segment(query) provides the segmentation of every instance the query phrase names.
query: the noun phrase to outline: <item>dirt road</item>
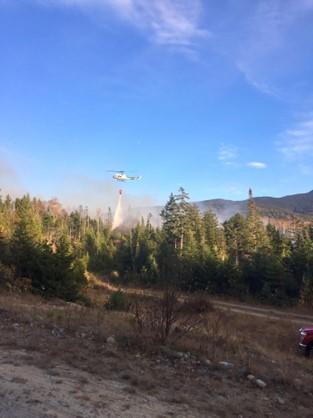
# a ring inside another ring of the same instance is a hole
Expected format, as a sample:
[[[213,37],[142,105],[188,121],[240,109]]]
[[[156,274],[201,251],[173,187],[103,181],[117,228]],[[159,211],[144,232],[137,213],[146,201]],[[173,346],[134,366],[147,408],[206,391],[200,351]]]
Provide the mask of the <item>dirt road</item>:
[[[272,320],[284,320],[292,323],[301,325],[308,324],[313,324],[313,316],[295,313],[287,311],[282,310],[278,310],[270,308],[262,308],[250,305],[244,304],[212,300],[213,304],[216,308],[236,313],[248,315],[262,318],[266,318]]]
[[[209,297],[209,299],[215,308],[231,312],[262,318],[281,321],[282,320],[301,326],[311,324],[313,324],[313,315],[301,314],[290,311],[282,308],[281,310],[269,307],[261,307],[244,303],[222,301]],[[129,294],[145,295],[155,297],[161,297],[162,292],[149,289],[145,290],[125,287],[117,287],[107,283],[103,283],[110,291],[116,291],[119,289]],[[189,295],[180,293],[179,299],[183,301],[189,298]]]

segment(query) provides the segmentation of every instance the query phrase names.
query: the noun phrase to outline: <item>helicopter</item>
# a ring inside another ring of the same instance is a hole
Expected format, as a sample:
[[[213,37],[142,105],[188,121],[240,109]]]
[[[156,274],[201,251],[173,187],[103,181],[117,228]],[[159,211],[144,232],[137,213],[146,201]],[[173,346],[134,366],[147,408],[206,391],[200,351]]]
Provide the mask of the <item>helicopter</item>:
[[[125,173],[125,171],[121,170],[109,170],[109,172],[113,173],[117,173],[112,176],[113,178],[114,179],[121,182],[132,181],[136,181],[141,179],[143,177],[141,176],[130,176]]]

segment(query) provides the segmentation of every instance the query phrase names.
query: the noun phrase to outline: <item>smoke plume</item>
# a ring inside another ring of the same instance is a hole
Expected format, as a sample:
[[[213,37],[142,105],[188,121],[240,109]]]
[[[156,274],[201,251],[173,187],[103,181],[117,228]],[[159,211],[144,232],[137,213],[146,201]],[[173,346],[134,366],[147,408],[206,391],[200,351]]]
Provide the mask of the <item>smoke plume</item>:
[[[0,148],[0,194],[4,196],[5,195],[9,194],[14,197],[24,193],[22,186],[16,171],[13,166],[8,161],[8,159]]]
[[[58,194],[62,203],[68,211],[76,209],[80,206],[88,207],[88,211],[91,216],[97,216],[100,208],[105,214],[110,207],[114,214],[113,221],[113,227],[116,228],[121,225],[126,226],[131,226],[140,221],[142,217],[145,219],[152,213],[151,223],[154,225],[159,225],[159,214],[154,211],[157,203],[153,198],[147,195],[136,195],[131,191],[137,186],[132,183],[117,183],[113,180],[99,180],[84,176],[73,176],[64,180],[62,188]],[[123,189],[122,196],[119,192],[121,185]]]

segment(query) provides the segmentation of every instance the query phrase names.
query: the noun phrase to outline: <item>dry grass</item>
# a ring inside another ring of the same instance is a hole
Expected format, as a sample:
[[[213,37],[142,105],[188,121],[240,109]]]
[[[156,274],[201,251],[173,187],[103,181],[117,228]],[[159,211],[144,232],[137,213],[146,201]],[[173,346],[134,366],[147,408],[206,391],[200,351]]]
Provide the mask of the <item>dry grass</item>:
[[[312,369],[312,362],[299,355],[297,351],[298,326],[286,320],[278,321],[252,317],[240,314],[228,313],[224,311],[214,310],[205,314],[205,318],[200,325],[187,334],[173,345],[171,340],[168,340],[174,349],[195,353],[212,361],[212,364],[216,364],[220,361],[229,361],[241,369],[245,376],[250,373],[264,380],[269,384],[284,386],[293,386],[295,381],[300,380],[300,386],[304,388],[310,384]]]
[[[151,396],[176,407],[190,408],[198,413],[188,416],[224,416],[228,418],[236,416],[269,416],[298,418],[299,414],[294,410],[297,403],[304,406],[300,416],[309,417],[311,410],[310,395],[311,397],[312,362],[297,356],[295,350],[298,326],[286,321],[278,321],[215,310],[198,296],[187,303],[173,299],[165,311],[175,312],[175,319],[171,320],[171,331],[167,340],[168,348],[163,350],[152,336],[149,326],[144,326],[139,333],[133,312],[114,312],[103,309],[103,299],[110,294],[100,291],[94,307],[87,307],[55,300],[49,302],[33,295],[0,294],[0,327],[2,347],[26,350],[27,354],[23,358],[24,363],[37,366],[59,381],[67,379],[57,365],[66,364],[73,369],[88,373],[88,378],[80,379],[78,383],[80,387],[88,386],[88,381],[94,379],[111,379],[122,387],[127,401],[143,393],[143,398]],[[154,309],[153,315],[160,319],[165,310],[159,299],[142,295],[133,297],[145,309]],[[246,379],[246,373],[251,373],[265,381],[268,386],[262,391]],[[218,365],[219,360],[232,362],[234,366],[228,370]],[[117,344],[112,346],[104,342],[109,335],[115,335]],[[281,396],[287,403],[283,406],[277,403],[277,396]],[[191,319],[195,321],[191,327],[187,326],[188,332],[181,332]],[[188,357],[171,356],[178,351],[184,352]],[[211,359],[211,365],[206,364],[203,359]],[[149,323],[148,314],[144,320]],[[173,416],[181,416],[179,412]]]
[[[39,325],[54,328],[56,333],[69,332],[77,334],[79,336],[91,336],[95,338],[103,340],[110,335],[123,335],[129,333],[131,329],[130,321],[127,313],[117,312],[108,312],[101,306],[86,307],[81,305],[57,300],[51,301],[47,301],[38,296],[30,294],[19,295],[5,294],[0,294],[0,307],[5,310],[16,315],[24,321],[39,324]]]
[[[0,308],[16,316],[19,322],[23,321],[33,324],[33,338],[28,340],[28,348],[36,349],[39,327],[46,327],[51,329],[52,336],[60,336],[68,332],[76,338],[87,339],[103,342],[109,335],[114,335],[119,345],[130,351],[157,349],[158,345],[167,342],[172,349],[191,352],[217,363],[221,361],[229,361],[245,369],[249,372],[273,384],[290,385],[300,376],[304,384],[312,371],[312,362],[296,355],[297,332],[298,326],[286,321],[277,321],[216,310],[202,301],[198,297],[187,303],[179,303],[174,295],[167,295],[160,304],[160,299],[134,296],[133,302],[136,309],[133,313],[106,311],[103,307],[103,301],[110,293],[100,291],[94,307],[88,307],[60,301],[46,301],[39,297],[29,294],[20,295],[0,294]]]

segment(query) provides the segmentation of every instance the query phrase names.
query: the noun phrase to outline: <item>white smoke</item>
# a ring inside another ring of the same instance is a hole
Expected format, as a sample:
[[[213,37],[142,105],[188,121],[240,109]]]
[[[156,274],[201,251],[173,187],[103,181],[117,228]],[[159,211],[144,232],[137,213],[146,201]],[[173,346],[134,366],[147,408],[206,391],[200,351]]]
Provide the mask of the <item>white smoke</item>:
[[[141,184],[135,183],[118,183],[113,180],[99,180],[85,176],[74,176],[66,178],[57,194],[61,202],[68,211],[74,210],[81,206],[85,208],[88,207],[88,212],[90,216],[94,217],[101,211],[104,215],[105,220],[108,208],[111,208],[113,216],[112,229],[120,227],[124,227],[128,228],[134,226],[142,219],[147,220],[152,212],[152,216],[150,221],[155,227],[160,225],[159,211],[156,213],[157,202],[150,196],[143,194],[134,194],[132,190],[138,190]],[[118,191],[123,184],[123,191],[122,198]]]
[[[9,155],[8,151],[0,147],[0,195],[4,196],[9,193],[12,197],[16,197],[24,193],[25,193],[25,189],[24,189],[20,178],[16,169],[11,161],[10,155]]]

